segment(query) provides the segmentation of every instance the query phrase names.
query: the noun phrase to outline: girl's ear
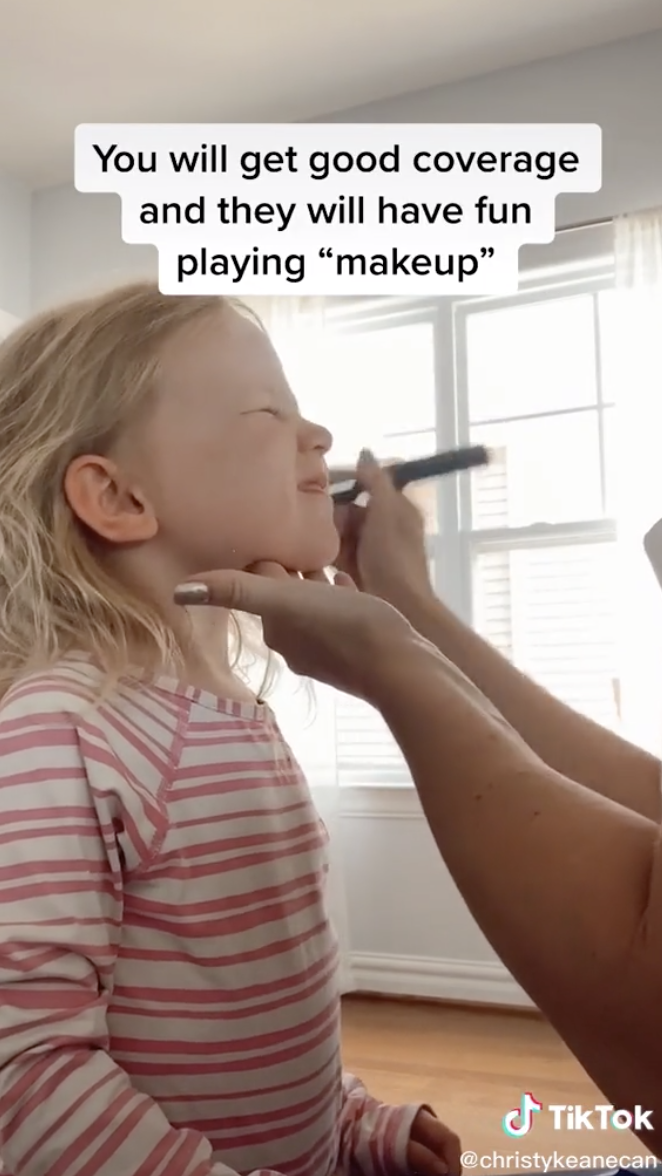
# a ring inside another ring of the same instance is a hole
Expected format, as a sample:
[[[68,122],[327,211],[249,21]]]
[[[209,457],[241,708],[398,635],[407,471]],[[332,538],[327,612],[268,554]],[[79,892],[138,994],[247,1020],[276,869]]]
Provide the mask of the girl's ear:
[[[66,471],[63,485],[65,497],[71,510],[82,523],[102,539],[117,545],[145,542],[155,537],[158,531],[158,523],[151,505],[139,487],[129,482],[115,462],[97,455],[82,455],[72,461]]]

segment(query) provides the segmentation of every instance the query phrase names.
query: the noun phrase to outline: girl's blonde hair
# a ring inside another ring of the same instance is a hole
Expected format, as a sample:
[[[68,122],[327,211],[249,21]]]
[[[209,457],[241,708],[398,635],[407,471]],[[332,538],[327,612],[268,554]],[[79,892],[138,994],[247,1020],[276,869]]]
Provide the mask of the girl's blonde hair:
[[[161,350],[173,333],[191,323],[227,310],[229,300],[216,297],[165,296],[152,283],[138,283],[42,313],[12,333],[0,347],[0,697],[24,673],[43,668],[75,650],[86,650],[111,678],[116,679],[131,666],[136,648],[142,650],[141,663],[153,670],[177,664],[182,656],[176,638],[157,608],[112,579],[95,555],[90,539],[66,501],[62,483],[70,462],[80,453],[103,453],[145,403],[154,389]],[[250,314],[236,301],[231,305]]]

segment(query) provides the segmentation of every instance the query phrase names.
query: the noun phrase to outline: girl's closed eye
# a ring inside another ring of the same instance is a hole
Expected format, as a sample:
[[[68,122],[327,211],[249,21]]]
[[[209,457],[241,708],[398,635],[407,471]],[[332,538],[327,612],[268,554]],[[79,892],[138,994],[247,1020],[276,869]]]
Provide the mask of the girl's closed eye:
[[[281,411],[273,406],[260,406],[262,407],[252,408],[246,411],[241,415],[269,415],[277,418],[283,415]]]
[[[281,407],[271,406],[264,406],[253,411],[257,413],[270,416],[277,420],[285,422],[292,421],[298,417],[298,411]]]

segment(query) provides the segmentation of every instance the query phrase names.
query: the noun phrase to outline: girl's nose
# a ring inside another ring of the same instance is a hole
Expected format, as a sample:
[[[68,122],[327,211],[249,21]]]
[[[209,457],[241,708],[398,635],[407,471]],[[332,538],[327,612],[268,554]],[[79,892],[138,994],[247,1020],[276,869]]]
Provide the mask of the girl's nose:
[[[304,421],[305,435],[305,447],[318,450],[325,454],[331,449],[333,441],[333,437],[329,430],[322,426],[312,422]]]

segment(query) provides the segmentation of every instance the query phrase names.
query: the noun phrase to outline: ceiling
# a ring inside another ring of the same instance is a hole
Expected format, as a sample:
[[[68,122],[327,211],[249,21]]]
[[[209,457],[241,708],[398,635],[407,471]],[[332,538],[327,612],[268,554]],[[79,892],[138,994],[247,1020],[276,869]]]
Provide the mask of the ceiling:
[[[662,0],[233,0],[27,0],[0,0],[0,109],[7,113],[0,122],[0,168],[38,186],[71,179],[73,130],[78,122],[305,121],[390,97],[662,28]]]

